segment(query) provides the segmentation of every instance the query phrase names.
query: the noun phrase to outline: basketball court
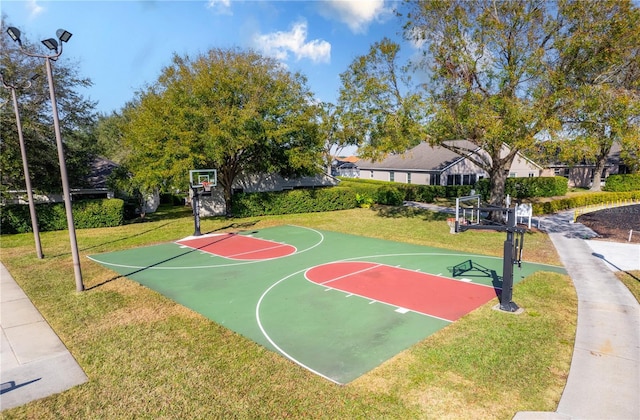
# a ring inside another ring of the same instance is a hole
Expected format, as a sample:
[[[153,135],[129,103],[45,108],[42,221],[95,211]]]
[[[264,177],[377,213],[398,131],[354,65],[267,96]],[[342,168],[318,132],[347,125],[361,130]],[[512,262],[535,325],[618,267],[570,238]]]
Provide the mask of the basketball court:
[[[134,281],[146,286],[265,347],[282,355],[301,366],[337,384],[348,383],[404,350],[477,308],[497,298],[501,291],[502,259],[295,226],[281,226],[265,229],[193,236],[171,243],[90,256],[95,261]],[[564,272],[564,268],[524,262],[513,271],[515,284],[536,271]]]

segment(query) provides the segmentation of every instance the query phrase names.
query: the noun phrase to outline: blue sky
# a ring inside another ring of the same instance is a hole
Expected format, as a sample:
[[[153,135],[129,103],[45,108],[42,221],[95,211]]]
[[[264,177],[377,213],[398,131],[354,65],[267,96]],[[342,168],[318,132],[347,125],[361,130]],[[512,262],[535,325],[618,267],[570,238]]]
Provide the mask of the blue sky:
[[[97,111],[105,113],[120,110],[134,95],[137,90],[156,80],[163,66],[170,64],[173,53],[194,55],[215,47],[251,48],[277,58],[293,71],[299,71],[308,77],[310,87],[319,100],[335,102],[340,85],[339,74],[345,71],[355,57],[367,53],[371,45],[385,36],[401,43],[401,22],[392,12],[398,1],[378,0],[274,1],[217,0],[199,1],[76,1],[2,0],[0,11],[8,17],[7,23],[21,30],[23,38],[39,44],[39,40],[54,37],[58,28],[64,28],[74,35],[64,47],[63,59],[78,63],[80,74],[91,79],[95,85],[86,92],[87,97],[98,102]]]

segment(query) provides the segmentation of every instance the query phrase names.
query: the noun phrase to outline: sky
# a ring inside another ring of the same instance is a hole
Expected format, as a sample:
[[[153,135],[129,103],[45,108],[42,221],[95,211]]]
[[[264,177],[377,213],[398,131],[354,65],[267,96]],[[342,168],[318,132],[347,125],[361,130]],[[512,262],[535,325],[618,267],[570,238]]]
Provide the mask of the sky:
[[[79,76],[90,78],[94,85],[82,94],[97,103],[96,111],[107,114],[119,111],[135,96],[135,92],[156,81],[163,67],[170,65],[173,54],[193,56],[213,48],[232,48],[251,49],[276,58],[292,71],[299,71],[307,77],[309,86],[319,101],[336,102],[340,86],[340,75],[357,56],[367,54],[372,44],[386,36],[401,44],[401,21],[394,15],[393,8],[400,4],[395,0],[326,0],[292,1],[224,0],[182,1],[123,0],[119,1],[1,0],[0,10],[7,18],[6,22],[20,30],[23,38],[39,45],[39,40],[55,37],[56,30],[62,28],[72,33],[72,38],[65,44],[62,59],[78,64]]]

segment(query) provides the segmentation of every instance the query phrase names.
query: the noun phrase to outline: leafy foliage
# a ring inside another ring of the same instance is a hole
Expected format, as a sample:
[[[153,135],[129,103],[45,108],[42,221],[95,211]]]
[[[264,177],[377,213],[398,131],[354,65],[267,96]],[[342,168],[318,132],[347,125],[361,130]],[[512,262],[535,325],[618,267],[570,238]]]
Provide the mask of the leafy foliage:
[[[598,192],[586,194],[549,201],[533,203],[532,207],[534,215],[551,214],[561,211],[573,209],[589,205],[597,204],[601,204],[631,201],[635,202],[640,200],[640,191],[631,191],[629,192],[619,192],[615,193],[605,192]]]
[[[541,177],[519,178],[507,178],[505,185],[505,193],[516,199],[528,199],[542,197],[564,196],[568,190],[568,181],[566,177]],[[488,179],[482,179],[477,182],[475,186],[477,192],[486,200],[490,197],[490,184]]]
[[[628,174],[624,175],[612,175],[607,178],[606,183],[604,190],[607,191],[615,192],[636,191],[640,191],[640,174]]]
[[[566,28],[564,36],[557,38],[558,67],[551,82],[558,85],[557,99],[559,104],[559,115],[568,145],[562,148],[563,160],[576,161],[584,160],[594,162],[595,166],[592,190],[599,190],[601,176],[613,144],[617,142],[627,149],[637,148],[640,138],[640,10],[628,1],[609,0],[605,1],[572,1],[560,2],[560,9]],[[628,159],[631,155],[622,153]]]
[[[5,35],[6,27],[10,26],[3,14],[0,41],[0,66],[3,70],[3,79],[7,84],[15,87],[22,129],[33,189],[45,192],[61,192],[61,184],[57,150],[53,128],[53,121],[49,91],[43,59],[29,57],[22,53],[17,44]],[[64,55],[53,66],[54,83],[59,114],[61,135],[64,144],[69,181],[72,187],[84,187],[83,180],[89,169],[89,163],[95,151],[93,147],[95,143],[92,128],[95,103],[83,97],[78,90],[92,85],[90,79],[81,77],[78,73],[77,64],[66,60]],[[11,89],[0,89],[0,102],[7,102],[0,109],[0,166],[2,191],[24,189],[24,177],[22,159],[19,148],[15,111],[11,97]],[[23,35],[22,44],[27,51],[36,51],[36,47]],[[34,75],[39,75],[36,79],[29,82]]]
[[[316,189],[302,189],[276,192],[244,193],[238,194],[234,202],[233,214],[242,217],[318,212],[351,209],[357,206],[355,192],[347,188],[337,187]]]
[[[122,225],[123,221],[123,210],[124,202],[119,199],[109,199],[107,200],[86,200],[74,202],[72,206],[75,227],[79,229],[102,227],[112,227]],[[28,206],[24,205],[8,205],[0,207],[0,215],[2,230],[2,234],[23,233],[32,231]],[[39,231],[67,230],[67,224],[66,213],[63,202],[53,204],[37,204],[38,225]]]
[[[405,26],[406,37],[423,46],[424,58],[419,67],[432,77],[427,91],[434,101],[433,117],[428,128],[431,144],[438,144],[464,155],[487,172],[491,181],[490,204],[499,204],[503,199],[506,174],[515,156],[536,142],[536,136],[548,128],[553,109],[546,79],[552,58],[548,55],[552,45],[552,36],[557,30],[545,3],[537,1],[509,2],[452,0],[448,1],[428,1],[411,3]],[[490,155],[488,159],[476,151],[443,142],[461,139],[468,140]],[[503,148],[504,143],[510,146],[508,150]]]
[[[125,160],[138,185],[149,192],[155,189],[166,192],[186,189],[189,169],[214,168],[218,170],[218,182],[223,189],[227,212],[232,208],[232,184],[240,173],[280,173],[286,176],[316,173],[320,170],[322,140],[318,135],[315,110],[304,76],[288,72],[274,60],[250,51],[214,49],[195,58],[175,56],[171,65],[163,69],[157,82],[140,93],[135,104],[124,112],[124,128],[123,145],[132,152]]]
[[[425,139],[424,125],[427,114],[427,107],[417,88],[413,84],[406,67],[400,65],[400,46],[386,38],[372,45],[368,54],[356,58],[345,72],[341,73],[342,86],[340,90],[339,105],[345,125],[352,131],[359,134],[359,155],[375,159],[382,157],[389,153],[401,152]]]

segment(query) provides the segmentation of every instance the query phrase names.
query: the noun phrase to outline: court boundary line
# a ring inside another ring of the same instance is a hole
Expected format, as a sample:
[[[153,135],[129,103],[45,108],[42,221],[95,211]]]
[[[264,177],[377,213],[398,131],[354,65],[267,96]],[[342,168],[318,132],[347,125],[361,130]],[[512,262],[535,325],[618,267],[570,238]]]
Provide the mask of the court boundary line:
[[[393,308],[401,308],[414,313],[431,318],[437,319],[451,323],[455,322],[455,320],[446,319],[438,316],[407,308],[377,299],[373,299],[358,293],[350,292],[346,292],[343,290],[330,286],[326,286],[325,283],[317,283],[309,279],[306,274],[309,270],[320,266],[315,266],[307,269],[304,273],[304,278],[311,284],[323,287],[329,290],[336,291],[340,293],[346,297],[353,296],[363,299],[372,303],[380,303]],[[364,270],[360,270],[338,278],[330,280],[333,281],[348,277],[353,274],[355,274],[382,266],[393,267],[386,264],[379,264]],[[423,273],[421,274],[432,275],[428,273]],[[409,272],[413,270],[405,270]]]
[[[283,256],[251,260],[250,261],[262,262],[285,257],[296,254],[297,252],[297,247],[293,245],[289,244],[261,238],[258,238],[251,235],[240,235],[231,233],[233,234],[216,234],[210,235],[210,237],[217,236],[227,236],[231,237],[240,236],[247,238],[251,238],[256,240],[273,244],[273,246],[229,255],[227,256],[204,250],[208,245],[198,247],[194,247],[175,241],[176,244],[182,247],[202,252],[202,253],[226,259],[232,260],[247,261],[237,258],[239,256],[271,250],[283,247],[289,247],[294,249],[294,252]],[[191,240],[204,238],[208,237],[204,235],[199,237],[188,237],[191,239],[180,239],[179,241]]]
[[[314,369],[298,360],[289,354],[276,344],[272,338],[267,333],[261,321],[260,314],[260,308],[263,300],[268,293],[276,286],[282,282],[292,277],[304,272],[308,268],[305,268],[289,275],[279,280],[266,289],[260,297],[256,305],[255,315],[258,326],[263,335],[269,342],[273,346],[284,356],[296,364],[321,377],[338,385],[344,385],[344,384]]]
[[[317,242],[309,247],[283,257],[277,257],[269,259],[244,261],[238,261],[226,264],[202,265],[196,267],[192,266],[159,267],[155,266],[139,266],[106,262],[100,260],[94,256],[90,255],[87,256],[88,259],[97,263],[107,266],[132,269],[133,270],[186,270],[195,270],[244,265],[253,264],[290,257],[292,256],[301,254],[315,248],[323,243],[325,239],[324,234],[316,229],[293,225],[280,225],[283,226],[288,226],[311,231],[317,234],[320,238]],[[177,246],[182,247],[177,241],[170,241],[159,245],[169,244],[173,244]],[[196,249],[185,247],[191,250],[188,252],[195,252]],[[140,248],[150,247],[155,245],[149,245]],[[129,251],[133,249],[129,249],[127,250],[120,250],[123,251]]]
[[[375,264],[374,266],[343,275],[326,281],[322,283],[317,283],[308,279],[309,282],[316,284],[323,285],[327,283],[339,280],[350,276],[356,274],[377,268],[381,266],[392,267],[401,270],[415,273],[419,273],[447,280],[466,283],[470,282],[475,285],[495,289],[502,290],[502,287],[492,286],[474,282],[470,279],[459,279],[452,277],[447,277],[440,274],[434,274],[422,271],[419,269],[411,269],[403,267],[399,265],[393,265],[368,261],[346,260],[336,260],[334,261],[320,264],[309,267],[309,270],[326,265],[344,262],[347,263],[362,263]],[[389,256],[407,256],[411,254],[385,254],[384,257]],[[363,258],[372,258],[370,256]]]

